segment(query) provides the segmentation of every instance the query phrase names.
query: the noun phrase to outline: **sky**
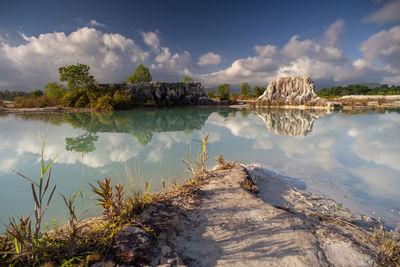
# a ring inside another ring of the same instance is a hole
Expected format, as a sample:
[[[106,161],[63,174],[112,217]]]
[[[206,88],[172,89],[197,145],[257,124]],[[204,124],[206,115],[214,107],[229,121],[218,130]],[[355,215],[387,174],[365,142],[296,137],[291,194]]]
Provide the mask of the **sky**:
[[[187,74],[208,88],[214,88],[223,83],[229,83],[233,89],[239,88],[241,83],[247,82],[251,85],[267,86],[269,82],[279,77],[292,76],[309,76],[314,80],[317,89],[330,86],[372,82],[400,84],[400,0],[304,1],[206,1],[156,0],[138,1],[74,1],[40,1],[2,0],[0,4],[0,89],[19,90],[42,89],[49,81],[57,81],[59,77],[58,67],[79,63],[90,65],[92,73],[99,83],[115,83],[124,81],[140,63],[150,68],[154,81],[179,81]]]

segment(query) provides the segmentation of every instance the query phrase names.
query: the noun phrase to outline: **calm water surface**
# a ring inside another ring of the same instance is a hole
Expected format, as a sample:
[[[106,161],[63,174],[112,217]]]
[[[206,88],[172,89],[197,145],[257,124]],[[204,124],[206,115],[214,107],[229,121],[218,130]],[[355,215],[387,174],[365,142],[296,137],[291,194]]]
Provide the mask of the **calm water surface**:
[[[78,210],[85,211],[83,217],[100,215],[101,210],[94,204],[95,200],[88,184],[105,177],[111,177],[114,183],[128,183],[130,176],[137,185],[143,185],[143,180],[150,180],[154,191],[161,190],[161,178],[170,183],[184,180],[187,175],[182,159],[191,147],[194,152],[200,147],[199,141],[204,133],[210,133],[210,166],[215,164],[212,159],[221,153],[226,160],[259,164],[277,175],[291,180],[301,188],[334,199],[345,207],[382,219],[389,225],[394,225],[400,217],[400,111],[349,113],[330,113],[306,111],[283,111],[271,110],[256,112],[238,111],[226,109],[177,109],[120,111],[109,114],[90,113],[68,114],[15,115],[1,115],[0,122],[0,222],[7,223],[9,217],[29,213],[34,208],[29,184],[10,170],[14,169],[37,181],[40,174],[40,151],[38,137],[38,129],[44,134],[48,128],[45,156],[46,161],[57,156],[52,173],[52,182],[58,185],[45,221],[50,222],[53,217],[59,222],[64,221],[68,215],[60,194],[69,195],[81,188],[84,199],[77,202]]]

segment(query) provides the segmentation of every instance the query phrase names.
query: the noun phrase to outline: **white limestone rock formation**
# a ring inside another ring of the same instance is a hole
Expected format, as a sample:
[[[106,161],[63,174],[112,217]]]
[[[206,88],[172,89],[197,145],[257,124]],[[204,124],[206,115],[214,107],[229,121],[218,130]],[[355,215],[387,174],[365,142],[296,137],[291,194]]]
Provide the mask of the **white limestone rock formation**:
[[[316,93],[314,83],[310,77],[285,77],[283,78],[278,78],[277,80],[270,82],[264,94],[259,97],[256,102],[256,106],[297,106],[301,105],[308,106],[326,106],[326,100],[319,98]]]

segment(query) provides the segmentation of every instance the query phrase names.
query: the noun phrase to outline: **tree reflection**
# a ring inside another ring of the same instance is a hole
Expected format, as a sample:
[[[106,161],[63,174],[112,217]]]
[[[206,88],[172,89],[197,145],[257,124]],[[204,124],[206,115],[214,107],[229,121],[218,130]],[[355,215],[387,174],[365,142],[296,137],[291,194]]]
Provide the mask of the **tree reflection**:
[[[72,151],[82,153],[89,153],[95,151],[95,147],[94,143],[98,140],[98,136],[94,134],[86,132],[86,133],[82,134],[77,137],[67,137],[65,138],[66,146],[66,150],[68,151]]]

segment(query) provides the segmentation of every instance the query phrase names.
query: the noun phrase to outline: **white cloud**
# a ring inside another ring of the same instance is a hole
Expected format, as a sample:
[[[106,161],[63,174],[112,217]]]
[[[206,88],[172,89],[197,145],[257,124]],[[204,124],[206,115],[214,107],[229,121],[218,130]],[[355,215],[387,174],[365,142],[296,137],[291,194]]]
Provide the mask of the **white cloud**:
[[[367,17],[364,21],[370,22],[374,22],[380,24],[388,23],[393,22],[399,22],[400,20],[400,1],[396,0],[393,0],[384,5],[383,7]]]
[[[141,34],[145,43],[146,44],[151,47],[154,51],[158,52],[160,48],[160,40],[158,36],[158,32],[154,32],[150,31],[151,32],[142,32]]]
[[[376,61],[379,61],[379,63],[383,64],[383,68],[390,72],[394,74],[400,74],[400,26],[395,26],[388,31],[384,30],[369,37],[366,41],[362,43],[360,49],[362,52],[366,61],[372,64]]]
[[[111,34],[100,31],[93,28],[84,27],[76,30],[68,35],[62,32],[58,32],[42,34],[37,37],[22,35],[26,43],[17,46],[13,46],[5,43],[0,43],[0,86],[11,86],[18,87],[42,88],[47,82],[58,79],[58,68],[64,65],[80,63],[89,64],[91,67],[91,71],[98,80],[111,82],[123,80],[126,76],[124,70],[132,68],[132,65],[138,61],[143,61],[149,57],[150,53],[141,49],[134,41],[119,34]]]
[[[320,38],[301,40],[299,36],[295,34],[279,51],[276,46],[267,45],[254,47],[256,55],[234,61],[229,67],[215,72],[197,75],[197,79],[207,86],[215,86],[222,83],[228,83],[234,86],[240,85],[244,80],[256,85],[267,85],[270,81],[279,77],[292,76],[311,76],[316,82],[318,87],[328,86],[339,83],[349,83],[373,81],[377,82],[390,81],[395,82],[399,80],[400,74],[400,26],[396,26],[387,31],[382,31],[373,35],[359,46],[364,56],[351,62],[348,57],[344,55],[340,46],[340,38],[345,28],[344,20],[338,20],[327,28]]]
[[[99,27],[105,27],[105,24],[103,24],[95,20],[90,20],[89,22],[90,26]]]
[[[216,65],[221,63],[221,56],[217,54],[212,52],[207,52],[209,53],[204,54],[199,57],[199,60],[198,65],[202,66],[209,65]]]

